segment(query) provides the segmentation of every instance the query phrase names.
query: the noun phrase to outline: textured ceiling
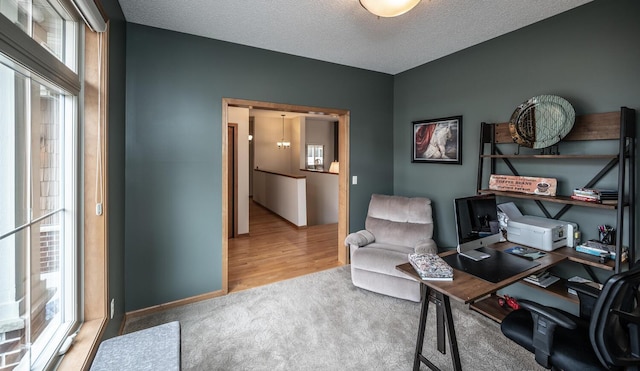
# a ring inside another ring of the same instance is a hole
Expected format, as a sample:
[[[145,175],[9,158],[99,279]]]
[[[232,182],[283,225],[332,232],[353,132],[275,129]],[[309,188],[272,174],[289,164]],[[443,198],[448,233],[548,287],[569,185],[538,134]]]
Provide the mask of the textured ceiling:
[[[378,18],[361,7],[358,0],[119,0],[126,19],[129,22],[191,34],[385,73],[396,74],[587,3],[592,0],[423,0],[410,12],[395,18]]]

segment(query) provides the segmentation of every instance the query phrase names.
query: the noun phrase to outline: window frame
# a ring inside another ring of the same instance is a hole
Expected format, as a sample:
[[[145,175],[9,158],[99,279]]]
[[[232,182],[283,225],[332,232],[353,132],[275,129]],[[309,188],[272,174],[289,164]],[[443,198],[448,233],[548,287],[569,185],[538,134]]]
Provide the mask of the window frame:
[[[67,55],[76,58],[75,64],[78,74],[40,45],[19,27],[15,25],[4,15],[0,13],[0,50],[4,56],[0,56],[0,62],[37,83],[64,91],[74,97],[73,112],[75,123],[70,146],[73,153],[72,165],[75,173],[75,194],[72,196],[75,214],[72,219],[75,244],[73,258],[76,264],[65,272],[66,278],[70,275],[75,277],[74,299],[75,321],[64,334],[57,337],[59,341],[54,346],[53,357],[46,360],[38,359],[34,354],[32,364],[38,369],[48,369],[56,366],[60,359],[57,353],[63,340],[81,326],[77,343],[83,343],[86,338],[90,340],[90,349],[97,348],[97,344],[106,324],[106,310],[93,312],[91,316],[94,321],[86,326],[87,303],[93,307],[103,307],[107,296],[100,298],[87,298],[87,292],[93,287],[87,287],[85,280],[86,261],[97,258],[103,284],[106,285],[106,238],[104,232],[94,248],[97,253],[88,254],[84,249],[84,231],[93,227],[96,223],[84,221],[86,196],[85,161],[89,151],[101,151],[104,159],[105,149],[93,144],[83,145],[86,108],[84,102],[86,93],[83,85],[86,35],[87,29],[73,5],[67,0],[59,0],[56,6],[63,6],[66,12],[71,16],[73,36],[65,38],[65,42],[70,42],[72,37],[77,42],[75,54]],[[82,363],[85,369],[95,350],[82,353]],[[104,120],[105,103],[99,116]],[[92,110],[96,112],[100,111],[100,105],[97,109]],[[67,19],[65,27],[70,25]],[[84,347],[78,346],[80,352]],[[106,212],[102,220],[106,220]],[[88,99],[95,105],[94,100]]]
[[[30,77],[34,74],[47,80],[73,95],[78,96],[81,90],[81,83],[80,79],[82,71],[77,73],[68,67],[61,61],[41,46],[32,38],[17,26],[12,23],[4,14],[0,14],[0,50],[15,64],[9,67],[16,68],[21,68],[25,71],[26,75]],[[76,23],[75,30],[79,44],[77,47],[78,52],[82,50],[83,28],[80,26],[82,21],[72,8],[65,7]]]
[[[109,146],[107,110],[108,104],[108,76],[109,22],[107,21],[106,31],[99,34],[91,31],[89,27],[85,26],[84,48],[81,52],[83,69],[83,79],[85,86],[92,86],[92,89],[85,89],[80,97],[82,104],[81,116],[82,130],[80,134],[84,144],[81,157],[83,174],[95,174],[96,161],[84,161],[84,159],[94,159],[98,151],[102,154],[104,174],[102,182],[104,188],[103,213],[100,217],[96,215],[94,207],[84,207],[81,216],[83,226],[82,228],[83,258],[79,268],[82,283],[81,298],[82,303],[81,314],[83,321],[73,345],[59,363],[58,370],[84,370],[89,368],[97,350],[102,336],[109,321],[108,310],[109,289],[108,284],[108,244],[109,194],[108,186],[109,182],[107,152]],[[91,205],[94,201],[94,194],[98,185],[93,177],[85,175],[79,187],[84,190],[83,205]],[[99,134],[103,139],[99,147],[96,139]]]
[[[324,170],[324,144],[315,144],[307,143],[305,150],[305,168],[308,170],[314,170],[319,171]],[[312,164],[308,163],[311,157],[313,162]],[[309,151],[312,150],[312,156],[309,156]],[[319,158],[321,162],[316,162]],[[318,154],[321,153],[322,155]]]

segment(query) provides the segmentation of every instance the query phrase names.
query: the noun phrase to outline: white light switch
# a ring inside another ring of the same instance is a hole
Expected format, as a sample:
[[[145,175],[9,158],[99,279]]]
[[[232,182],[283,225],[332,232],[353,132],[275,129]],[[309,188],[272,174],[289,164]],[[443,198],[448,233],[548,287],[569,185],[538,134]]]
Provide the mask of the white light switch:
[[[353,176],[352,179],[352,184],[355,185],[356,185],[358,180],[357,177],[358,176]]]

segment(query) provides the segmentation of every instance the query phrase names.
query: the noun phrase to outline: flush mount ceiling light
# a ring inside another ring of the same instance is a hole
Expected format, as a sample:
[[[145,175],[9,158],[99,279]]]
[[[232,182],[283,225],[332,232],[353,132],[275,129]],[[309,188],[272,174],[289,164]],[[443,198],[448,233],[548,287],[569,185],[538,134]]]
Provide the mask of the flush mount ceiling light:
[[[361,5],[370,12],[380,17],[395,17],[404,14],[416,6],[421,0],[359,0]]]

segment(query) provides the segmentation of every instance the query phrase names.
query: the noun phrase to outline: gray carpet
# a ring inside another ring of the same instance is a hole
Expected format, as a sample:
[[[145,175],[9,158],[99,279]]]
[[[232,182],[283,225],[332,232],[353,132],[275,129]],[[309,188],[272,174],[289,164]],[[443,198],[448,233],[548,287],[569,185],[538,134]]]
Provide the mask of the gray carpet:
[[[420,308],[419,304],[384,296],[356,288],[351,284],[349,265],[232,294],[129,320],[125,326],[125,333],[176,320],[180,321],[182,332],[182,370],[412,370]],[[533,355],[516,346],[501,334],[498,324],[468,309],[460,303],[452,301],[454,320],[461,356],[462,367],[466,370],[543,370],[535,363]],[[450,354],[442,355],[435,348],[435,311],[431,304],[423,353],[442,370],[452,370]]]

